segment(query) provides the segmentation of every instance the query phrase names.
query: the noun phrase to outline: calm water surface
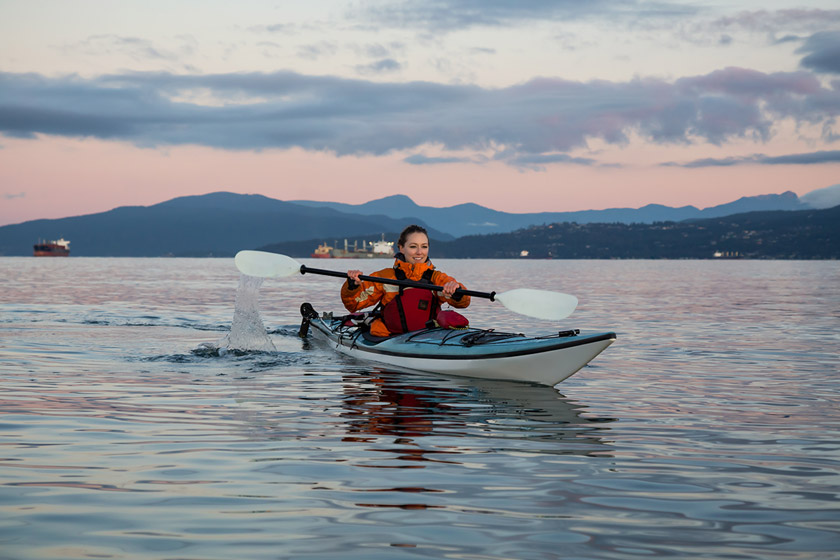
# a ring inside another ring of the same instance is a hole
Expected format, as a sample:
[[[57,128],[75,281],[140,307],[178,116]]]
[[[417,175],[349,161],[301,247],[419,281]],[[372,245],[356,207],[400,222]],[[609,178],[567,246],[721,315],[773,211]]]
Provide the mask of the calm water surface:
[[[525,286],[573,293],[581,299],[577,312],[560,325],[530,321],[486,300],[476,301],[468,312],[473,325],[537,334],[568,328],[618,332],[618,341],[578,374],[554,388],[388,371],[353,362],[308,344],[296,336],[299,304],[308,300],[319,310],[338,309],[337,280],[312,276],[267,280],[260,290],[260,309],[276,351],[218,354],[201,350],[203,343],[217,343],[230,331],[239,276],[229,259],[0,259],[0,559],[259,559],[304,558],[381,559],[635,559],[644,558],[837,559],[840,545],[840,262],[686,261],[440,261],[435,264],[476,289],[500,291]],[[370,262],[342,262],[334,266],[374,268]]]

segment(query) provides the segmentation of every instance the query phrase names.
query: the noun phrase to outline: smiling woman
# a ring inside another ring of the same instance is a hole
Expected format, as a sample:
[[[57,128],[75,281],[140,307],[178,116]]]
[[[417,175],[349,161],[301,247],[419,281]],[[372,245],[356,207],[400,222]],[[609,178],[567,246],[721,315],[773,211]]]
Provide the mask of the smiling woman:
[[[429,239],[425,229],[416,225],[410,225],[401,232],[397,245],[399,249],[393,267],[375,272],[370,276],[400,280],[408,280],[441,286],[443,290],[435,291],[418,288],[406,288],[362,280],[360,270],[351,270],[347,272],[348,279],[342,287],[341,296],[345,306],[351,313],[374,305],[376,311],[381,309],[381,313],[374,313],[370,326],[370,334],[382,337],[424,328],[427,322],[435,320],[442,304],[447,303],[457,308],[466,308],[470,303],[470,296],[455,294],[456,289],[465,287],[453,278],[435,269],[429,258]]]

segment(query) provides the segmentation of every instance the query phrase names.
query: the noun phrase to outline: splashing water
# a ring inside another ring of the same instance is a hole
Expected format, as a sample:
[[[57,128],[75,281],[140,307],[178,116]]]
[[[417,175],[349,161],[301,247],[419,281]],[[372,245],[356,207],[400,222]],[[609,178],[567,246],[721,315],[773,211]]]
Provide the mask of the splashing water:
[[[236,294],[234,315],[230,332],[221,339],[217,344],[220,353],[231,350],[248,351],[277,352],[276,348],[268,336],[267,332],[260,314],[258,302],[259,289],[264,279],[241,274]]]

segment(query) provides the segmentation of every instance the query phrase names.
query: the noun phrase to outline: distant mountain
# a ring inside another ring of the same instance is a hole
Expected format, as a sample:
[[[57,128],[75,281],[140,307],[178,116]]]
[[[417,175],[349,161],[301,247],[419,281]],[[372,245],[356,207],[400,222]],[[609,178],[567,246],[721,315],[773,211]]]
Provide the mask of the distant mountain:
[[[324,239],[332,240],[354,235],[364,235],[373,240],[383,231],[399,231],[405,226],[405,221],[382,215],[353,215],[326,208],[314,208],[281,201],[262,196],[219,192],[198,196],[181,197],[151,206],[120,207],[107,212],[52,220],[37,220],[0,227],[0,256],[31,255],[33,244],[40,239],[55,239],[62,237],[71,240],[71,256],[233,256],[239,249],[254,248],[276,240]],[[449,235],[433,230],[435,235],[443,239],[452,239]]]
[[[726,258],[783,259],[840,259],[840,205],[829,209],[752,212],[708,219],[648,224],[596,223],[587,224],[559,223],[546,226],[535,226],[510,233],[464,237],[448,242],[435,242],[434,253],[438,257],[461,258],[535,258],[594,259],[600,258],[679,259],[713,258],[717,255]]]
[[[742,212],[776,210],[799,210],[809,207],[800,201],[795,193],[790,191],[780,194],[772,194],[741,198],[735,201],[701,210],[693,206],[671,207],[651,203],[638,209],[622,208],[568,212],[550,212],[517,214],[498,211],[471,203],[442,208],[419,206],[406,195],[395,195],[357,205],[340,203],[299,200],[293,203],[305,206],[327,208],[350,214],[370,215],[379,214],[405,220],[412,217],[420,219],[434,228],[457,237],[472,235],[509,232],[534,225],[564,222],[589,223],[647,223],[716,217]]]
[[[240,249],[270,246],[285,246],[307,254],[320,242],[340,242],[344,239],[372,241],[387,231],[391,240],[409,223],[418,223],[427,227],[436,244],[456,237],[512,232],[545,224],[588,223],[646,224],[669,221],[678,222],[725,216],[740,212],[779,210],[795,211],[812,206],[822,207],[840,197],[840,185],[810,193],[799,199],[793,192],[742,198],[730,203],[700,210],[693,206],[676,208],[652,204],[637,209],[623,208],[574,212],[556,212],[516,214],[497,211],[472,203],[440,208],[419,206],[407,196],[395,195],[357,205],[308,201],[286,202],[259,195],[246,195],[223,192],[181,197],[150,206],[120,207],[107,212],[52,220],[37,220],[0,227],[0,255],[31,255],[33,243],[41,239],[70,239],[72,256],[231,256]]]

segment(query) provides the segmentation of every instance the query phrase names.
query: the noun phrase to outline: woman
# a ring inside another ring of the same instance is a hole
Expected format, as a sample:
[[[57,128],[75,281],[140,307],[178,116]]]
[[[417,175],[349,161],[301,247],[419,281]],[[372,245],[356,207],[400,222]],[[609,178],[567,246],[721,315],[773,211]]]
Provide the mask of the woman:
[[[465,287],[453,278],[435,269],[428,257],[429,249],[429,239],[425,228],[413,224],[402,231],[397,244],[399,251],[396,255],[393,267],[375,272],[370,276],[393,279],[404,279],[442,286],[441,292],[419,288],[405,288],[398,286],[360,280],[361,270],[348,270],[348,278],[341,290],[342,302],[351,313],[379,303],[382,307],[380,315],[371,323],[370,334],[377,336],[386,336],[425,328],[427,322],[435,319],[442,303],[447,303],[457,308],[466,308],[470,303],[470,297],[465,295],[454,296],[456,289]]]

